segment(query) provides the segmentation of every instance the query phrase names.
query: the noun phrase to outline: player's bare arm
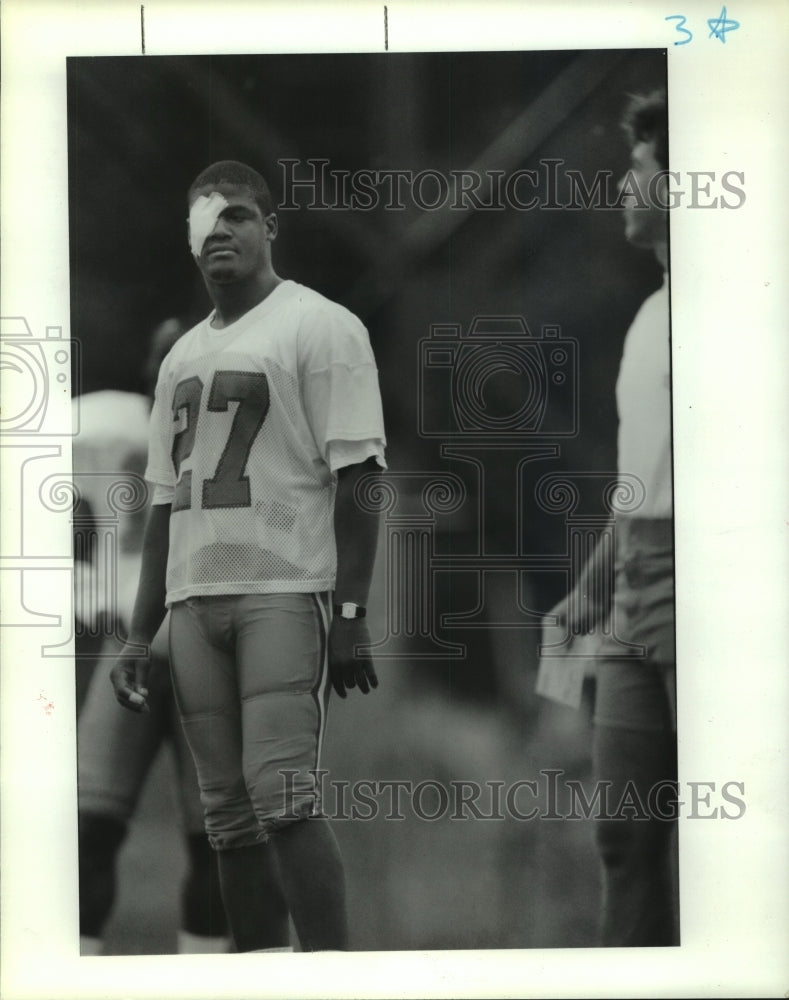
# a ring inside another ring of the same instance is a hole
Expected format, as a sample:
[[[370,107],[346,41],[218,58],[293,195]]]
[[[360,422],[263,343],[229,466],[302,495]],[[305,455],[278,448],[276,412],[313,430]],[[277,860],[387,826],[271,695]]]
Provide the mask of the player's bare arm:
[[[137,712],[147,711],[147,680],[150,667],[148,648],[165,615],[165,582],[169,538],[170,504],[159,504],[151,507],[148,516],[143,544],[141,573],[128,638],[111,671],[111,678],[117,700],[122,707]]]
[[[337,575],[334,596],[335,612],[329,634],[329,670],[334,689],[341,698],[347,697],[347,690],[357,686],[364,695],[379,684],[370,656],[356,656],[356,647],[370,645],[369,630],[362,610],[366,608],[377,548],[379,514],[361,511],[354,498],[354,492],[361,477],[382,471],[372,457],[365,462],[345,467],[338,471],[334,524],[337,549]],[[346,617],[336,609],[345,607],[344,614],[356,616]]]

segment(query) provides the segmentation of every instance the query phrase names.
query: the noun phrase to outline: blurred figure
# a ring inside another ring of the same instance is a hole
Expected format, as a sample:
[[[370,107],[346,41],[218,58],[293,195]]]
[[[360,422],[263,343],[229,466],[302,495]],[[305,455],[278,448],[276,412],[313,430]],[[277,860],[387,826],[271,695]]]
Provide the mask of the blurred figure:
[[[80,431],[74,441],[73,468],[78,497],[74,513],[75,591],[78,730],[80,936],[82,955],[101,953],[102,935],[115,900],[117,857],[145,782],[164,743],[172,745],[177,772],[178,793],[188,864],[181,896],[181,919],[178,935],[178,952],[206,953],[228,951],[228,939],[215,858],[205,837],[197,777],[177,714],[170,679],[165,621],[152,644],[154,698],[149,713],[136,717],[117,708],[109,678],[113,655],[120,649],[128,629],[140,566],[145,503],[132,500],[145,487],[141,477],[145,467],[151,402],[160,363],[185,328],[177,319],[168,319],[153,332],[145,372],[149,395],[114,391],[93,392],[73,401],[80,413]],[[268,868],[272,898],[269,944],[278,949],[288,945],[288,919],[272,863]],[[102,544],[108,525],[117,524],[114,564]],[[109,506],[108,491],[131,501],[127,514]]]
[[[623,123],[631,143],[631,169],[619,185],[627,238],[632,245],[652,250],[664,270],[664,285],[643,303],[626,336],[616,391],[619,418],[617,471],[637,476],[645,486],[645,499],[634,516],[616,516],[615,582],[612,608],[604,606],[592,581],[601,579],[603,548],[600,544],[579,577],[572,592],[551,612],[575,635],[591,630],[612,614],[613,627],[602,641],[598,654],[593,746],[594,788],[610,782],[605,814],[596,819],[596,841],[603,868],[602,944],[610,946],[677,945],[676,894],[676,678],[674,632],[674,586],[668,261],[667,163],[668,119],[664,92],[632,98]],[[645,648],[645,655],[623,656],[621,641]]]

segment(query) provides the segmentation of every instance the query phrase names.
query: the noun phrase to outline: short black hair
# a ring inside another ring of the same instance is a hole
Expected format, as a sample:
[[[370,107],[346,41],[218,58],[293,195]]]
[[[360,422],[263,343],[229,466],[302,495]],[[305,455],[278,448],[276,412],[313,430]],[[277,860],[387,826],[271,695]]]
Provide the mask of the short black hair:
[[[191,184],[188,193],[188,199],[191,203],[195,191],[202,187],[224,183],[247,186],[250,190],[264,217],[274,212],[274,204],[270,189],[267,182],[261,174],[247,165],[237,161],[224,160],[213,163],[201,172]]]
[[[647,94],[631,95],[623,117],[622,124],[631,147],[640,141],[654,143],[655,157],[663,170],[668,168],[668,119],[667,96],[665,90],[657,89]]]

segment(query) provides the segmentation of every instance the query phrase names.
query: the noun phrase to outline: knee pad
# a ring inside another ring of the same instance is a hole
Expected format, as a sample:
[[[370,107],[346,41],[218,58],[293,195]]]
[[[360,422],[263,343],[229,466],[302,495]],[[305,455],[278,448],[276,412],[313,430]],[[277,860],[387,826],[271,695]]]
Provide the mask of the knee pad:
[[[78,850],[79,856],[79,895],[80,935],[100,938],[105,923],[110,913],[114,902],[116,885],[115,864],[118,851],[126,833],[126,825],[117,819],[93,814],[82,813],[79,818]]]
[[[181,925],[183,930],[195,935],[214,937],[222,936],[227,933],[226,917],[221,895],[216,855],[211,847],[205,833],[188,835],[187,842],[189,869],[182,889],[181,900]]]

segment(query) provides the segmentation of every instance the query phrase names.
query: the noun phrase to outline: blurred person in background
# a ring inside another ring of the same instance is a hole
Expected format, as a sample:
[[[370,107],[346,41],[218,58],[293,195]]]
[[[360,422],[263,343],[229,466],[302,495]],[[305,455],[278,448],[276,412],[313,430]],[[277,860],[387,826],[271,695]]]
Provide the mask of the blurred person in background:
[[[606,814],[596,818],[596,843],[603,870],[602,943],[608,946],[651,946],[679,944],[675,891],[677,876],[676,837],[676,790],[677,772],[673,522],[667,206],[668,123],[666,93],[658,91],[631,99],[623,123],[631,145],[631,169],[619,184],[626,238],[633,246],[650,250],[664,268],[663,286],[643,302],[626,336],[616,389],[619,424],[617,447],[618,473],[638,476],[645,489],[644,501],[633,515],[617,515],[615,522],[615,580],[612,606],[604,606],[593,582],[600,579],[605,550],[600,544],[574,584],[574,590],[550,613],[574,635],[590,631],[609,617],[612,624],[597,651],[597,673],[593,744],[594,788],[608,783]],[[644,648],[643,654],[623,655],[622,642]],[[637,807],[617,811],[629,794]]]
[[[181,916],[176,943],[180,953],[226,952],[229,944],[215,858],[205,834],[196,773],[177,714],[170,678],[165,622],[153,641],[151,654],[157,666],[152,675],[152,711],[136,717],[118,709],[109,680],[109,671],[120,646],[117,637],[127,635],[140,566],[145,503],[129,505],[140,509],[114,514],[108,504],[108,490],[124,490],[128,500],[144,485],[141,477],[145,467],[150,410],[160,362],[186,329],[176,318],[161,323],[152,334],[145,371],[148,395],[110,390],[89,393],[73,401],[79,412],[79,432],[73,443],[73,469],[78,500],[75,508],[76,642],[78,725],[79,889],[81,954],[101,954],[105,929],[116,899],[118,855],[151,769],[166,744],[172,747],[188,867],[181,891]],[[269,945],[274,951],[288,946],[288,917],[269,850],[270,905]],[[101,543],[109,516],[117,520],[116,549],[111,563]]]

